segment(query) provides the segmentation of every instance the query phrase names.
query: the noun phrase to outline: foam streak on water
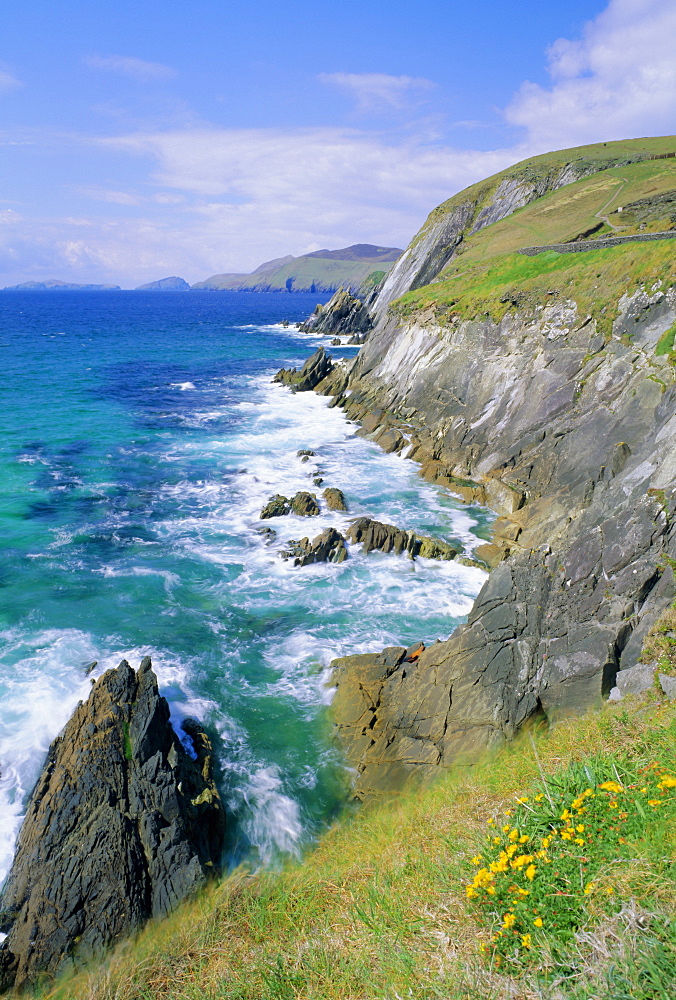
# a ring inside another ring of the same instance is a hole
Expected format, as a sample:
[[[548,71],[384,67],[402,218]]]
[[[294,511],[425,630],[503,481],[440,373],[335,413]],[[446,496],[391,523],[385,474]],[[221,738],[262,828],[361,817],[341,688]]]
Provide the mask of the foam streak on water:
[[[466,614],[486,575],[458,564],[351,550],[346,563],[295,568],[278,555],[288,539],[315,535],[331,524],[344,532],[351,517],[366,515],[473,547],[486,513],[462,507],[418,476],[415,466],[354,435],[357,427],[315,393],[292,394],[269,379],[277,368],[299,363],[319,341],[276,323],[301,296],[184,296],[169,307],[161,297],[69,297],[24,299],[3,334],[10,339],[9,398],[0,418],[0,528],[8,541],[0,566],[0,880],[8,869],[22,811],[49,744],[96,677],[125,656],[133,665],[150,654],[174,719],[196,714],[211,730],[218,759],[218,780],[231,815],[228,851],[233,860],[254,852],[263,863],[300,850],[336,810],[344,791],[344,769],[325,722],[327,666],[336,655],[446,637]],[[343,489],[351,509],[345,514],[323,510],[319,517],[259,519],[260,510],[272,493],[319,492],[327,485]],[[49,327],[67,332],[54,341],[42,336]],[[262,525],[276,530],[272,542],[257,532]],[[296,453],[303,448],[317,453],[304,463]],[[299,318],[310,310],[298,301]],[[39,392],[42,407],[29,405]],[[99,661],[89,677],[84,668]]]

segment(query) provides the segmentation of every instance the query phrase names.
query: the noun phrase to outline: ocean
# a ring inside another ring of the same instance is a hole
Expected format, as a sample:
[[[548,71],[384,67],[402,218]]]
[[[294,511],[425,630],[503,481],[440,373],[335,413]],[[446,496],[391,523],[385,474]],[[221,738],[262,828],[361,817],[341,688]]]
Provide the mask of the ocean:
[[[354,546],[347,562],[295,568],[278,555],[285,541],[335,526],[344,531],[350,517],[364,515],[462,543],[469,552],[486,534],[489,512],[464,506],[418,476],[415,464],[354,435],[358,428],[313,392],[294,394],[270,381],[276,369],[301,364],[324,338],[299,333],[294,325],[312,312],[318,297],[303,294],[86,292],[0,292],[0,356],[2,360],[0,434],[0,884],[8,870],[23,810],[49,745],[96,677],[126,657],[134,667],[149,653],[176,722],[188,714],[203,719],[215,742],[218,780],[230,819],[226,860],[266,863],[304,850],[344,804],[350,775],[330,735],[328,665],[335,656],[446,637],[467,613],[486,576],[477,568],[379,553],[364,555]],[[272,493],[319,492],[328,485],[341,488],[350,512],[259,521],[259,512]],[[357,347],[330,348],[336,357],[354,357]],[[272,541],[257,531],[264,524],[278,532]],[[306,463],[296,453],[305,448],[317,453]]]

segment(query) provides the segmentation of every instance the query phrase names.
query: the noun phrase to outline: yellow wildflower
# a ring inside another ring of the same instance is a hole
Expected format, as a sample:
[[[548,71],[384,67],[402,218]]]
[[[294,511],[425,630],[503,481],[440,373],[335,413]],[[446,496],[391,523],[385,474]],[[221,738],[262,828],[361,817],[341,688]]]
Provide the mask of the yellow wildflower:
[[[507,846],[505,854],[506,853],[510,859],[518,849],[518,845],[516,843],[512,843]]]
[[[560,819],[564,820],[565,821],[569,819],[570,817],[570,813],[568,809],[564,809],[562,813],[561,814]]]
[[[592,881],[591,880],[584,888],[584,894],[590,894],[596,887],[596,883]]]
[[[535,926],[539,928],[543,927],[543,922],[542,918],[538,916],[533,922]]]
[[[518,804],[523,804],[528,802],[529,798],[526,796],[519,798],[516,800]]]
[[[600,784],[599,787],[602,790],[611,792],[616,794],[620,793],[624,791],[623,787],[618,783],[614,781],[607,781]]]
[[[517,840],[519,836],[519,832],[518,829],[514,828],[509,833],[509,840],[513,841]]]
[[[508,833],[512,827],[508,824],[504,825],[503,824],[502,831],[504,833]]]
[[[477,855],[471,859],[471,863],[474,865],[480,865],[482,861],[483,860],[481,856]]]
[[[536,867],[534,864],[530,864],[526,870],[525,874],[528,879],[532,881],[534,878],[536,871]]]
[[[539,793],[534,797],[534,801],[539,803],[540,802],[544,800],[544,795],[543,793]]]
[[[544,839],[543,837],[541,844],[542,844],[542,848],[546,850],[549,846],[551,841],[551,837],[545,837]]]
[[[474,886],[470,884],[466,886],[466,894],[468,898],[474,898],[477,894]]]
[[[578,837],[579,838],[575,838],[574,842],[579,846],[584,846],[585,842],[586,841],[582,838]]]
[[[524,948],[531,948],[531,933],[527,933],[521,936],[521,943]]]
[[[504,915],[502,927],[505,929],[509,929],[516,923],[516,917],[513,913],[509,912]]]
[[[656,799],[649,799],[648,801],[648,805],[652,807],[655,807],[662,804],[664,800]]]
[[[614,809],[619,809],[618,804],[616,801],[612,801],[610,802],[609,803],[609,808]]]
[[[529,836],[525,834],[519,838],[518,842],[519,844],[523,844],[527,842],[529,840]]]
[[[560,835],[563,840],[571,840],[572,838],[572,833],[567,830],[563,830]]]
[[[662,789],[669,788],[676,788],[676,778],[669,775],[665,775],[659,780],[658,787]]]
[[[497,845],[501,843],[501,839],[498,837],[496,836],[492,838],[492,840],[493,844]]]
[[[512,868],[519,869],[533,860],[533,856],[530,854],[523,854],[515,858],[511,863]]]
[[[580,833],[580,834],[584,832],[585,828],[583,824],[578,824],[575,829],[576,829],[576,832]]]

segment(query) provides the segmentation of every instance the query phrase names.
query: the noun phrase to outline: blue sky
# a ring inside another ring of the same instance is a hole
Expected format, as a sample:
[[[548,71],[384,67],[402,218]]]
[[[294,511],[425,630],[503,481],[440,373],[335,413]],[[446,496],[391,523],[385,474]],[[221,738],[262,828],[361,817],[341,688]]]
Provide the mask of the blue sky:
[[[380,4],[262,0],[250,6],[215,0],[127,2],[36,0],[3,12],[0,39],[0,285],[39,278],[117,282],[126,287],[174,273],[192,282],[221,271],[248,271],[271,257],[360,242],[405,246],[435,205],[468,184],[534,153],[586,142],[676,132],[676,4],[671,0],[569,0],[565,5],[536,2],[425,0]]]

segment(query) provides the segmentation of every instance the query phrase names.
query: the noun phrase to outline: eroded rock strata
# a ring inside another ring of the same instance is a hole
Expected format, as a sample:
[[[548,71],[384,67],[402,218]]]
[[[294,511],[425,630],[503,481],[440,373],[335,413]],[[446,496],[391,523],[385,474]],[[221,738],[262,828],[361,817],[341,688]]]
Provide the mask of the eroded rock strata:
[[[636,664],[647,629],[673,597],[676,550],[676,366],[654,346],[676,320],[676,289],[657,287],[622,297],[611,333],[604,335],[593,318],[579,314],[574,301],[509,311],[499,323],[487,317],[441,322],[433,313],[403,317],[392,311],[371,334],[350,371],[346,390],[320,385],[373,440],[398,441],[397,450],[421,463],[421,472],[467,501],[485,503],[499,513],[493,540],[479,555],[493,569],[467,621],[448,640],[434,644],[410,667],[393,651],[333,661],[337,686],[336,715],[359,775],[356,794],[363,798],[396,785],[412,774],[424,775],[508,738],[528,719],[539,713],[550,718],[600,705],[614,683],[617,670]]]
[[[74,961],[84,961],[152,918],[164,916],[218,872],[225,828],[224,811],[212,777],[212,750],[207,735],[195,720],[186,720],[182,725],[193,752],[189,754],[170,725],[168,703],[160,695],[149,657],[144,659],[136,673],[125,660],[97,680],[86,703],[80,703],[60,736],[51,744],[47,761],[29,801],[12,868],[0,898],[0,928],[8,935],[0,951],[0,989],[23,985],[42,973],[57,974]]]

